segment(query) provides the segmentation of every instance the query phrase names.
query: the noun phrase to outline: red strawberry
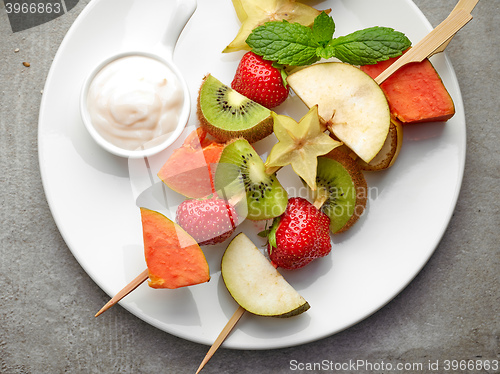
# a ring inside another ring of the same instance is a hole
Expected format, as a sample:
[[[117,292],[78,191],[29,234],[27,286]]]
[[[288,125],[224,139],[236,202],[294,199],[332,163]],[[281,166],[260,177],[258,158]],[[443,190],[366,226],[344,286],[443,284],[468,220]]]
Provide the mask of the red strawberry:
[[[271,260],[274,265],[285,269],[298,269],[308,264],[315,259],[329,254],[331,250],[331,244],[329,232],[329,227],[330,219],[323,213],[306,200],[298,197],[290,198],[286,209],[282,216],[275,220],[269,236],[268,252]]]
[[[189,199],[182,202],[178,207],[176,213],[176,222],[197,241],[199,245],[212,245],[220,243],[229,238],[234,231],[238,220],[236,212],[233,206],[226,201],[217,197],[212,197],[201,199]]]
[[[272,66],[273,62],[265,60],[252,52],[247,52],[242,58],[237,69],[235,76],[232,82],[231,87],[248,98],[270,109],[282,104],[288,96],[289,90],[282,77],[282,71]]]

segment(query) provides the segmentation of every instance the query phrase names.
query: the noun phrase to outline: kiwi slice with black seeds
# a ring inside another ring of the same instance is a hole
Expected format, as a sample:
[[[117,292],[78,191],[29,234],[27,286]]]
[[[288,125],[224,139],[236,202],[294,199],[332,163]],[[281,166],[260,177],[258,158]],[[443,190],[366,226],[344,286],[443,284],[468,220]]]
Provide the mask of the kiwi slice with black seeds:
[[[245,138],[251,143],[255,142],[264,138],[272,133],[273,129],[273,121],[270,110],[252,100],[249,99],[221,82],[210,74],[205,76],[199,91],[197,107],[197,114],[201,127],[219,141],[224,142],[237,138]]]
[[[247,218],[253,220],[261,220],[270,219],[279,216],[285,211],[288,201],[288,195],[277,179],[275,174],[267,174],[263,161],[255,150],[246,139],[236,139],[225,146],[218,163],[215,176],[215,188],[218,194],[234,203],[239,214],[241,213],[243,203]]]
[[[359,165],[346,153],[336,149],[325,156],[318,157],[317,175],[316,179],[317,183],[317,190],[312,192],[314,201],[325,200],[320,209],[330,218],[330,231],[334,233],[346,232],[359,218],[363,214],[366,207],[368,190],[366,181],[363,174],[360,169]]]

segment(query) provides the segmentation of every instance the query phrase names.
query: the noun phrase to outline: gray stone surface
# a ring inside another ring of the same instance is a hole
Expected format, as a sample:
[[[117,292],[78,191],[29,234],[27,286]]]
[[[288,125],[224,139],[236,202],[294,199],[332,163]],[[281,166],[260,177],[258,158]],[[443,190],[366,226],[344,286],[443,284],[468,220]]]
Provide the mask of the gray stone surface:
[[[0,373],[194,373],[208,347],[179,339],[154,328],[118,306],[104,318],[94,319],[93,314],[107,301],[107,297],[80,267],[62,239],[54,223],[43,190],[37,158],[37,124],[42,89],[53,58],[66,32],[89,0],[82,0],[69,13],[50,22],[22,32],[12,34],[3,5],[0,1],[0,255]],[[290,373],[290,360],[302,362],[365,360],[376,363],[424,363],[424,370],[395,372],[438,372],[427,369],[428,361],[492,359],[500,359],[499,335],[499,181],[500,171],[498,111],[500,74],[499,51],[500,1],[482,0],[473,12],[474,20],[459,33],[447,49],[462,91],[467,125],[467,153],[464,178],[460,197],[449,226],[435,253],[416,279],[389,304],[366,320],[334,336],[298,347],[266,351],[219,350],[203,372],[210,373]],[[435,27],[454,6],[455,0],[415,0],[417,5]],[[338,372],[379,373],[385,370],[343,370]],[[473,370],[465,372],[499,372],[491,369],[487,371]],[[22,66],[23,61],[31,62],[29,68]]]

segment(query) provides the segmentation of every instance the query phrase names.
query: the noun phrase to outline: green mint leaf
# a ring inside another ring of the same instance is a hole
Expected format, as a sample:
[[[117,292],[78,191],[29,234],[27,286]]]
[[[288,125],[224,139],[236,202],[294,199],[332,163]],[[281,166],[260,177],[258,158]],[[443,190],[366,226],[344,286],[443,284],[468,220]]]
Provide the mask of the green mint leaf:
[[[391,28],[381,27],[377,26],[357,31],[348,35],[336,38],[330,41],[324,49],[318,51],[319,56],[323,58],[335,57],[344,62],[355,65],[369,65],[401,55],[403,51],[411,46],[410,40],[402,33]]]
[[[246,43],[251,47],[253,52],[267,60],[275,61],[280,64],[295,66],[308,65],[319,60],[316,51],[318,44],[314,41],[313,32],[310,28],[296,23],[291,23],[284,21],[272,21],[256,28],[252,32],[246,40]]]
[[[324,47],[332,40],[335,29],[335,24],[333,18],[329,16],[323,11],[315,18],[314,23],[312,28],[313,34],[313,38],[316,43],[321,46]]]

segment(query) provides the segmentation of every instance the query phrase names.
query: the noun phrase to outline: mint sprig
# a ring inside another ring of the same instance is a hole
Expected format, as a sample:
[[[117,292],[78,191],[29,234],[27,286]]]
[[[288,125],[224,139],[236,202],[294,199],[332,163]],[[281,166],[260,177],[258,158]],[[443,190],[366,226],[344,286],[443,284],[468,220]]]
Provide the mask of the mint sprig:
[[[335,57],[344,62],[355,65],[365,65],[372,64],[401,55],[403,51],[411,46],[410,40],[402,33],[391,28],[376,26],[354,32],[345,36],[334,38],[335,26],[334,19],[323,12],[314,21],[312,28],[296,23],[290,23],[286,21],[276,21],[268,22],[254,29],[246,41],[255,53],[267,60],[275,61],[280,64],[292,66],[300,66],[312,64],[322,58],[327,59]]]

